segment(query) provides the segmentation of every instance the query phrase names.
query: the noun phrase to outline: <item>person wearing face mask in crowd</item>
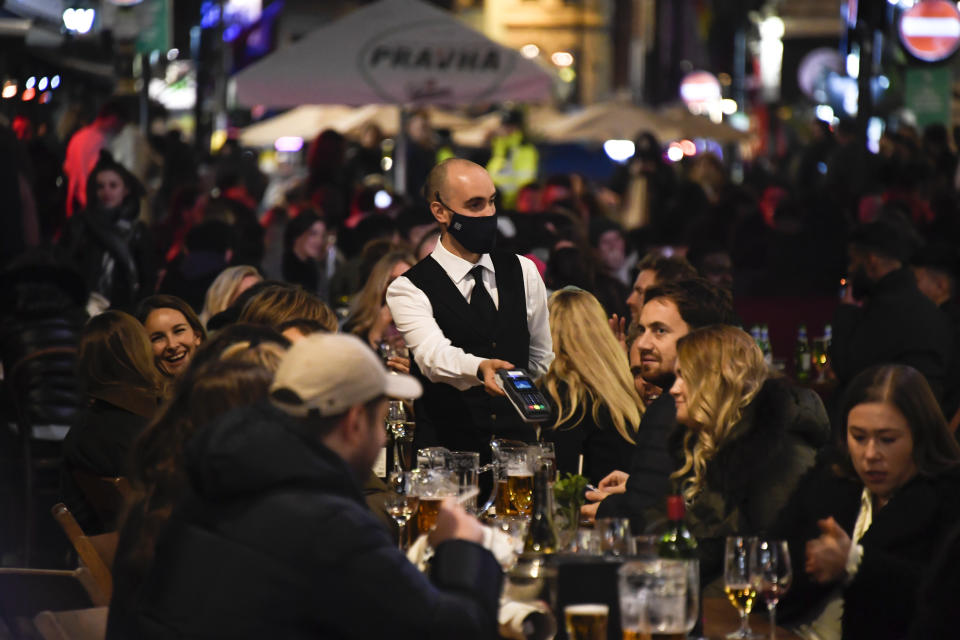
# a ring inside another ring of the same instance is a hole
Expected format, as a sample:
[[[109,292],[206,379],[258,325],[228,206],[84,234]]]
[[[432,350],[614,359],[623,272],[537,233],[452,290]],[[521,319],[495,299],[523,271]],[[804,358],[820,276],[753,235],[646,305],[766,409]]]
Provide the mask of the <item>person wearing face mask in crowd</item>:
[[[522,421],[495,380],[498,369],[525,368],[535,380],[547,371],[553,356],[545,286],[533,262],[521,256],[494,251],[497,234],[496,189],[486,169],[474,163],[456,157],[437,164],[428,176],[423,194],[443,232],[433,252],[389,285],[386,300],[395,323],[412,354],[411,370],[424,384],[424,395],[415,407],[417,418],[415,448],[438,444],[451,449],[480,452],[482,461],[490,458],[489,440],[494,436],[534,442],[536,430]]]
[[[153,292],[157,268],[150,229],[139,219],[140,204],[143,188],[133,175],[106,152],[101,152],[100,159],[90,175],[87,185],[87,207],[71,218],[61,242],[66,254],[78,265],[90,291],[105,298],[108,305],[114,308],[130,308],[141,298]]]
[[[831,361],[841,387],[845,387],[858,373],[872,366],[888,363],[909,365],[924,374],[939,401],[953,354],[953,331],[948,317],[918,289],[916,278],[907,265],[912,252],[909,227],[904,228],[889,219],[861,225],[851,236],[848,248],[850,286],[846,288],[834,316]]]

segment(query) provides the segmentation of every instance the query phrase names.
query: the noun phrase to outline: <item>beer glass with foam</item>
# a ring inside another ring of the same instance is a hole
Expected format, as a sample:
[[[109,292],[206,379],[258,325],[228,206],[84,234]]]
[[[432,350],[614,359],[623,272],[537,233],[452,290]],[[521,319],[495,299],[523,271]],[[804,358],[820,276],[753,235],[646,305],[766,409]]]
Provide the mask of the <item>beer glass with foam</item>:
[[[528,446],[522,443],[515,445],[501,444],[493,449],[494,455],[494,470],[496,481],[496,492],[495,509],[498,517],[508,516],[529,515],[532,508],[533,473],[535,460]]]
[[[419,533],[424,534],[435,528],[439,512],[440,504],[445,497],[458,497],[459,491],[456,473],[448,469],[418,469],[411,472],[411,485],[415,494],[419,499],[417,515],[417,526]]]
[[[607,604],[594,603],[568,604],[564,609],[566,630],[569,640],[606,640],[609,609]]]

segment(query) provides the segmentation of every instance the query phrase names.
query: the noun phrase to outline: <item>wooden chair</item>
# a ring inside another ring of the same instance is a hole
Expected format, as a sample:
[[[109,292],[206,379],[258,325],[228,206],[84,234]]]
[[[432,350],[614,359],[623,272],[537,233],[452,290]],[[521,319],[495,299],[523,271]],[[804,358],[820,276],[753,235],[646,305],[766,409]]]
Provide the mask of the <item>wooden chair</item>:
[[[111,570],[116,548],[118,536],[117,532],[113,532],[94,536],[86,536],[67,507],[62,503],[57,503],[50,512],[61,527],[76,551],[81,562],[88,570],[100,589],[109,599],[112,594],[112,579]]]
[[[94,608],[56,612],[52,611],[43,611],[34,618],[34,625],[42,640],[101,640],[105,638],[108,610],[107,606]]]
[[[41,611],[60,611],[105,606],[109,605],[109,600],[99,587],[88,569],[82,567],[72,571],[22,568],[0,568],[0,616],[16,637],[33,637],[33,620]]]
[[[116,527],[118,518],[123,509],[126,500],[132,492],[129,481],[124,477],[109,477],[99,476],[83,470],[76,469],[72,472],[74,478],[87,500],[96,512],[102,523],[106,526],[108,530]]]

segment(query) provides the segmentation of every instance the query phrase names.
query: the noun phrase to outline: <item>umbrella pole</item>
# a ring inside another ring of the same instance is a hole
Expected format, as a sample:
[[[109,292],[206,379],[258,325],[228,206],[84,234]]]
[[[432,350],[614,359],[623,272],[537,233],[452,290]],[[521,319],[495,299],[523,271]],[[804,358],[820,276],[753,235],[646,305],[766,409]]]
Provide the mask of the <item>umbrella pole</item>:
[[[407,125],[410,118],[410,112],[405,106],[401,105],[398,111],[399,123],[394,150],[394,162],[393,166],[394,172],[394,189],[397,194],[402,195],[406,195],[407,189],[407,169],[408,147]]]

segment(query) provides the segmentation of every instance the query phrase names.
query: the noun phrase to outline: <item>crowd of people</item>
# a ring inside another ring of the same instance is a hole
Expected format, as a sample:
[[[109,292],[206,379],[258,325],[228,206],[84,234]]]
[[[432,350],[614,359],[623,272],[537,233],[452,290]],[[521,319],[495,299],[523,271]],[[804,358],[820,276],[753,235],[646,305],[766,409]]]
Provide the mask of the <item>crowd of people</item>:
[[[24,138],[21,171],[30,183],[10,216],[38,223],[13,225],[0,282],[0,339],[7,422],[23,426],[28,404],[75,407],[61,418],[69,430],[44,442],[62,456],[58,494],[86,533],[119,531],[107,638],[234,637],[495,637],[502,574],[484,527],[452,500],[444,503],[429,542],[436,551],[427,577],[396,550],[376,501],[386,487],[372,468],[385,443],[387,399],[405,399],[415,423],[414,448],[441,446],[491,459],[490,438],[553,443],[560,472],[583,474],[592,485],[582,517],[628,517],[637,533],[663,522],[667,494],[683,496],[692,533],[700,540],[701,579],[708,594],[720,584],[725,536],[766,533],[789,540],[798,582],[784,600],[781,619],[807,638],[929,638],[957,623],[947,600],[960,529],[960,348],[955,297],[958,236],[957,162],[942,130],[902,127],[885,135],[877,156],[863,150],[847,124],[813,126],[813,139],[788,161],[757,165],[736,185],[720,158],[706,154],[672,167],[652,134],[637,139],[637,154],[602,185],[572,174],[537,178],[521,118],[511,112],[492,151],[454,149],[417,116],[410,160],[419,188],[408,197],[390,191],[375,153],[382,135],[369,127],[357,143],[326,130],[312,143],[301,179],[267,183],[249,153],[230,142],[215,158],[194,159],[177,135],[138,142],[167,162],[155,168],[114,155],[120,134],[137,139],[121,106],[111,101],[65,145],[65,194],[57,212],[30,162],[49,141]],[[761,297],[834,297],[841,276],[846,284],[835,304],[829,383],[800,384],[772,366],[741,320],[738,300]],[[517,368],[533,377],[553,408],[549,421],[535,426],[519,417],[498,383],[498,372]],[[119,520],[105,520],[84,494],[81,474],[126,477],[132,489]],[[36,379],[18,393],[34,359],[72,356],[74,380]],[[16,547],[16,527],[6,525],[4,549]],[[10,472],[4,497],[16,507]]]

